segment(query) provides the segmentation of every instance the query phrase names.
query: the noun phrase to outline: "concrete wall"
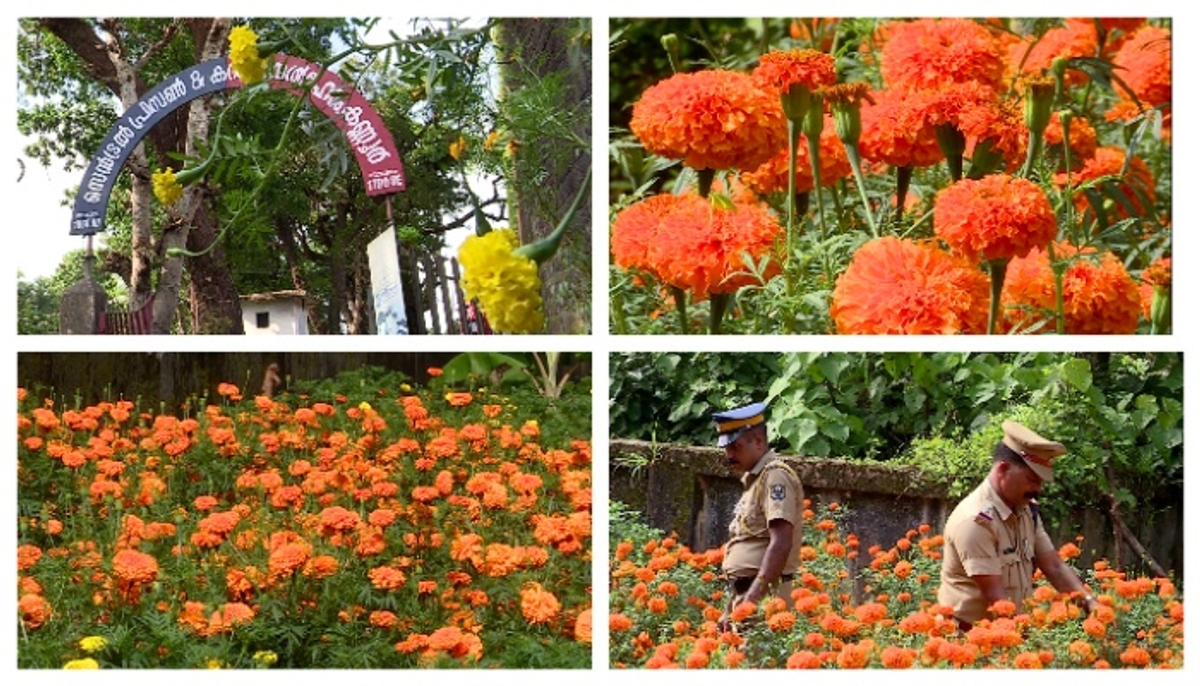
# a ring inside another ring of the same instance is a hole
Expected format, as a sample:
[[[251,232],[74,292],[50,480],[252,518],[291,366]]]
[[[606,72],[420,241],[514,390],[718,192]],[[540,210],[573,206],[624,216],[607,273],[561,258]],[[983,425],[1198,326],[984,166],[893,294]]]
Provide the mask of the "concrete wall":
[[[732,512],[741,491],[740,478],[726,466],[721,448],[653,445],[644,441],[610,440],[610,497],[643,513],[645,523],[680,537],[680,541],[699,551],[723,544]],[[939,532],[955,503],[947,501],[947,485],[924,480],[913,468],[840,460],[783,456],[799,474],[807,497],[815,504],[836,502],[849,509],[845,529],[858,535],[862,551],[877,543],[888,549],[910,529],[926,522]],[[1183,510],[1181,493],[1141,512],[1122,512],[1124,520],[1151,555],[1181,583],[1183,571]],[[1092,559],[1115,559],[1114,535],[1109,517],[1099,508],[1078,512],[1048,532],[1057,545],[1084,535],[1082,563],[1090,566]],[[1122,560],[1135,571],[1144,571],[1126,546]]]

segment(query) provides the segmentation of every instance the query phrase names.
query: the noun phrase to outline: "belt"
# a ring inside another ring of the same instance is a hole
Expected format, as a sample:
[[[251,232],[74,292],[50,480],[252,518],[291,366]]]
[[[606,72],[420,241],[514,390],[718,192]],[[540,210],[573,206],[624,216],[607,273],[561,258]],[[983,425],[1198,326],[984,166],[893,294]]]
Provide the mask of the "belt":
[[[749,589],[756,577],[750,576],[745,577],[734,577],[729,580],[729,585],[735,595],[744,595]],[[791,583],[795,578],[795,574],[782,574],[778,580],[782,583]]]

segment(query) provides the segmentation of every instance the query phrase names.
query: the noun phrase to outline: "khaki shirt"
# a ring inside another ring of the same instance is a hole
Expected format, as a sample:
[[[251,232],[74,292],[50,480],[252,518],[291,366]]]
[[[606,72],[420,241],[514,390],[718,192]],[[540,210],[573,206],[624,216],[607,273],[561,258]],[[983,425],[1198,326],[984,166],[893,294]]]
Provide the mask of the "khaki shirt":
[[[792,547],[782,574],[794,574],[798,567],[802,535],[803,488],[795,471],[771,451],[767,451],[751,470],[742,477],[743,493],[735,508],[724,553],[723,570],[730,577],[756,576],[769,543],[768,522],[781,518],[793,524]]]
[[[1035,522],[1030,506],[1022,506],[1014,511],[1004,503],[986,479],[953,510],[944,528],[944,551],[938,602],[953,607],[955,616],[961,620],[973,623],[983,618],[989,604],[982,590],[970,577],[977,575],[1000,575],[1008,598],[1021,610],[1024,599],[1033,594],[1034,556],[1055,549],[1039,519]]]

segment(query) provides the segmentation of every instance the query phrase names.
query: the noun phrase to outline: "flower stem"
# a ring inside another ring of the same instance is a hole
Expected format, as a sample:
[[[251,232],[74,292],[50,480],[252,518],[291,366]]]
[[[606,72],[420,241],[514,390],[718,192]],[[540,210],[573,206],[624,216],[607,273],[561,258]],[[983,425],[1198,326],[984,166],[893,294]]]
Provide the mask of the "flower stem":
[[[843,144],[853,170],[856,186],[863,205],[865,215],[873,237],[878,237],[879,233],[866,192],[865,178],[862,169],[861,157],[857,145]]]
[[[896,221],[898,222],[903,218],[904,210],[908,190],[912,177],[913,167],[905,165],[897,168],[896,197],[897,206],[896,209]]]
[[[1002,258],[988,261],[988,265],[991,283],[989,315],[987,333],[990,335],[995,333],[996,324],[998,319],[1000,302],[1003,287],[1009,258]]]
[[[785,269],[791,261],[794,249],[795,218],[797,214],[796,174],[796,156],[799,142],[800,132],[799,122],[789,118],[787,123],[788,131],[788,176],[786,242]],[[789,271],[789,293],[791,293],[791,276]]]
[[[1065,270],[1065,266],[1056,264],[1056,260],[1053,241],[1047,247],[1047,254],[1052,273],[1054,277],[1055,291],[1055,321],[1056,333],[1059,335],[1065,335],[1064,297],[1063,288],[1063,279]]]
[[[716,172],[714,169],[703,169],[697,170],[698,186],[698,192],[701,197],[706,198],[710,195]]]
[[[710,295],[710,334],[720,334],[723,317],[726,310],[731,299],[731,294],[727,293],[720,293]]]
[[[683,289],[677,286],[672,285],[668,287],[674,298],[677,312],[679,318],[680,330],[682,334],[689,334],[689,323],[687,311],[687,294]]]
[[[812,136],[806,135],[806,140],[808,147],[813,179],[813,187],[812,191],[815,195],[817,202],[817,214],[819,223],[821,242],[823,246],[827,238],[827,230],[823,207],[823,195],[821,190],[820,177],[819,138]],[[828,258],[828,250],[822,247],[822,265],[827,283],[831,279]]]

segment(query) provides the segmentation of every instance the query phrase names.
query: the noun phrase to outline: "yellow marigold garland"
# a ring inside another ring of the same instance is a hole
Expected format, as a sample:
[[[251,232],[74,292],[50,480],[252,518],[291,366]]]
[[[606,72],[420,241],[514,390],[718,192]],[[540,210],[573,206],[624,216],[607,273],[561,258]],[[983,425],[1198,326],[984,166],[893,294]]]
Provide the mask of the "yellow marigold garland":
[[[493,329],[506,333],[531,333],[543,329],[544,319],[537,262],[512,252],[519,244],[516,234],[512,229],[495,229],[482,236],[469,236],[460,247],[458,257],[463,269],[463,287],[466,297],[478,300]]]
[[[163,169],[152,173],[152,185],[154,194],[163,204],[168,206],[172,205],[182,197],[183,191],[182,185],[178,182],[175,172],[170,169]]]
[[[260,57],[258,50],[258,35],[247,26],[241,25],[232,29],[229,36],[230,48],[230,59],[232,68],[245,85],[250,85],[256,83],[264,78],[268,61]]]

